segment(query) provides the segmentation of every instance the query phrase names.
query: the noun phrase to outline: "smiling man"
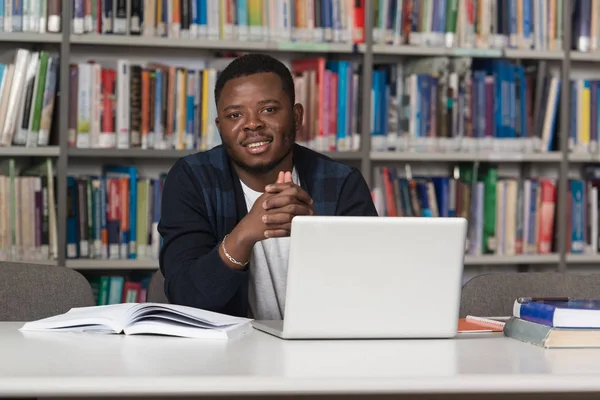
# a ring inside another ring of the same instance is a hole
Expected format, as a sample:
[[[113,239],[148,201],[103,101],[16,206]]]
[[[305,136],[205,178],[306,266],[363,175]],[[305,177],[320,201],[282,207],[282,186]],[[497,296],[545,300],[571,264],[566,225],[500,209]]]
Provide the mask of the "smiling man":
[[[303,119],[303,105],[295,103],[294,83],[291,73],[283,63],[267,55],[251,54],[234,59],[219,75],[214,90],[218,116],[216,122],[223,145],[178,160],[169,172],[163,188],[161,218],[158,228],[163,240],[160,256],[160,267],[165,279],[165,293],[170,302],[233,315],[262,319],[283,319],[291,222],[295,215],[333,215],[372,216],[377,215],[368,187],[359,171],[295,143],[295,138]]]

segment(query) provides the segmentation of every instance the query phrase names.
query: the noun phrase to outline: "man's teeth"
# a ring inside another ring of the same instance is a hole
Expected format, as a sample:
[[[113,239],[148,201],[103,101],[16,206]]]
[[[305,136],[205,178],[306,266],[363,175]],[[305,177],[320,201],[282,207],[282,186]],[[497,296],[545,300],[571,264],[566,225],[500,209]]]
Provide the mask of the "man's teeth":
[[[262,141],[264,142],[259,142],[248,144],[247,147],[251,147],[252,148],[261,146],[270,143],[267,141]]]

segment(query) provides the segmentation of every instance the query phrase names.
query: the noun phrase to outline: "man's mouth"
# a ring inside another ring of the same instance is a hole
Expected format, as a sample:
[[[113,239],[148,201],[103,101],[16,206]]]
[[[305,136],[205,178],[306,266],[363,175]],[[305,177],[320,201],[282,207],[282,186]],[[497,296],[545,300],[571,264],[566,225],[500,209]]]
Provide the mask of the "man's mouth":
[[[269,146],[272,142],[272,140],[261,140],[263,141],[259,141],[250,143],[244,145],[245,148],[247,148],[248,152],[252,154],[260,154],[267,150]]]

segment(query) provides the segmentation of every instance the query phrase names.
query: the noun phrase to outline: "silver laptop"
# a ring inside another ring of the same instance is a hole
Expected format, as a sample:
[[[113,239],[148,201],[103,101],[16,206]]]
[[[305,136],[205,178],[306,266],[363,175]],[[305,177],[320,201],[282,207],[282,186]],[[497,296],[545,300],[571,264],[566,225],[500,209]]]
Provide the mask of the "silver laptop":
[[[457,334],[467,223],[464,218],[359,217],[300,216],[293,218],[288,268],[284,321],[253,321],[253,327],[284,339],[450,338]]]

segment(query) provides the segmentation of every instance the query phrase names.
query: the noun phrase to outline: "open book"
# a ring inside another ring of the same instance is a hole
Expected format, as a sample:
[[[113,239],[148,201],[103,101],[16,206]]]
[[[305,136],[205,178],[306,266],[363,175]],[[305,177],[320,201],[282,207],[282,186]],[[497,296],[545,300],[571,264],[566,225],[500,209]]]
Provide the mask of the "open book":
[[[230,339],[243,334],[252,329],[250,323],[251,319],[236,317],[186,306],[156,303],[125,303],[112,305],[72,308],[66,313],[26,323],[19,329],[23,331],[84,332],[133,335],[138,334],[149,334],[175,336],[193,338],[222,339]]]

